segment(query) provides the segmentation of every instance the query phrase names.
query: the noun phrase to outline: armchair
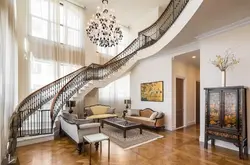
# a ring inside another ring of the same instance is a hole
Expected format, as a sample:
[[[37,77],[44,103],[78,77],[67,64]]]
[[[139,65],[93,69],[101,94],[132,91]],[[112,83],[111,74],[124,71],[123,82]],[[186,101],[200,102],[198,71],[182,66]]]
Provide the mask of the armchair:
[[[93,122],[92,120],[84,119],[78,119],[77,115],[73,114],[63,113],[61,116],[61,121],[60,119],[61,125],[61,133],[64,133],[72,139],[77,145],[77,149],[80,155],[82,151],[83,141],[83,136],[93,134],[99,133],[100,131],[100,123],[91,123]],[[96,149],[98,149],[98,144],[96,144]]]

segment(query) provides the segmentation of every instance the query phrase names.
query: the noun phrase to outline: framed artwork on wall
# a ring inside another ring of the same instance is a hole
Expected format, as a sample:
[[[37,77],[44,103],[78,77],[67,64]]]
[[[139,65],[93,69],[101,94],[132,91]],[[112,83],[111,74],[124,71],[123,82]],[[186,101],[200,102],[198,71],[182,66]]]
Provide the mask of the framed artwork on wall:
[[[164,97],[163,92],[164,88],[163,81],[157,81],[155,82],[141,83],[141,101],[146,101],[159,102],[163,102]]]

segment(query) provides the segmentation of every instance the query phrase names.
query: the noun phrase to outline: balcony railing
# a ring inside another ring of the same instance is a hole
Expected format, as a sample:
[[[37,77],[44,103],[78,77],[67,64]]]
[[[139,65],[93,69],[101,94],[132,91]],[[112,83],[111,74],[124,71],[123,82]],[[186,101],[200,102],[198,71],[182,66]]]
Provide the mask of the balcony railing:
[[[32,114],[27,118],[24,118],[25,115],[22,111],[20,114],[20,122],[21,126],[18,130],[18,137],[33,136],[39,135],[50,134],[52,133],[52,129],[50,113],[50,109],[40,109],[32,113],[30,112],[28,112]],[[28,110],[31,111],[33,110]]]

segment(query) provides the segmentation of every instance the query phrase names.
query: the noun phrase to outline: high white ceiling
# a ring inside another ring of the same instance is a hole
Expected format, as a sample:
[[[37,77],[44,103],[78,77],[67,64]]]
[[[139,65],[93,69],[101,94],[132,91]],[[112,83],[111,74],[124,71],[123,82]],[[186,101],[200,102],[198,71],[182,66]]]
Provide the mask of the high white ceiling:
[[[149,12],[158,7],[166,8],[170,0],[109,0],[109,8],[115,9],[116,13],[117,19],[123,24],[128,26],[129,25],[135,21],[142,18],[144,14]],[[102,4],[102,0],[71,0],[76,2],[76,3],[86,7],[86,10],[87,14],[94,14],[96,11],[97,6],[101,6]]]
[[[205,33],[215,30],[224,26],[229,25],[250,16],[250,0],[204,0],[203,4],[201,6],[185,27],[163,50],[167,50],[190,43],[196,41],[196,37]]]

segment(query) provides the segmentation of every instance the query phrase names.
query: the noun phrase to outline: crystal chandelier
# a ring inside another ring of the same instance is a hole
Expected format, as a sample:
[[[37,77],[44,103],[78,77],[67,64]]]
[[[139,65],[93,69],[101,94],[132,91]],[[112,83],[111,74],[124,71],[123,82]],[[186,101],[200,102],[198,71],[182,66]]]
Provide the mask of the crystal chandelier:
[[[95,15],[93,15],[93,17],[88,23],[86,30],[87,34],[91,41],[93,43],[101,47],[113,47],[117,45],[118,45],[119,41],[121,41],[123,37],[121,29],[117,23],[116,18],[114,14],[114,10],[109,10],[108,7],[108,0],[102,0],[102,4],[103,4],[102,8],[98,7],[97,6],[97,11]]]

